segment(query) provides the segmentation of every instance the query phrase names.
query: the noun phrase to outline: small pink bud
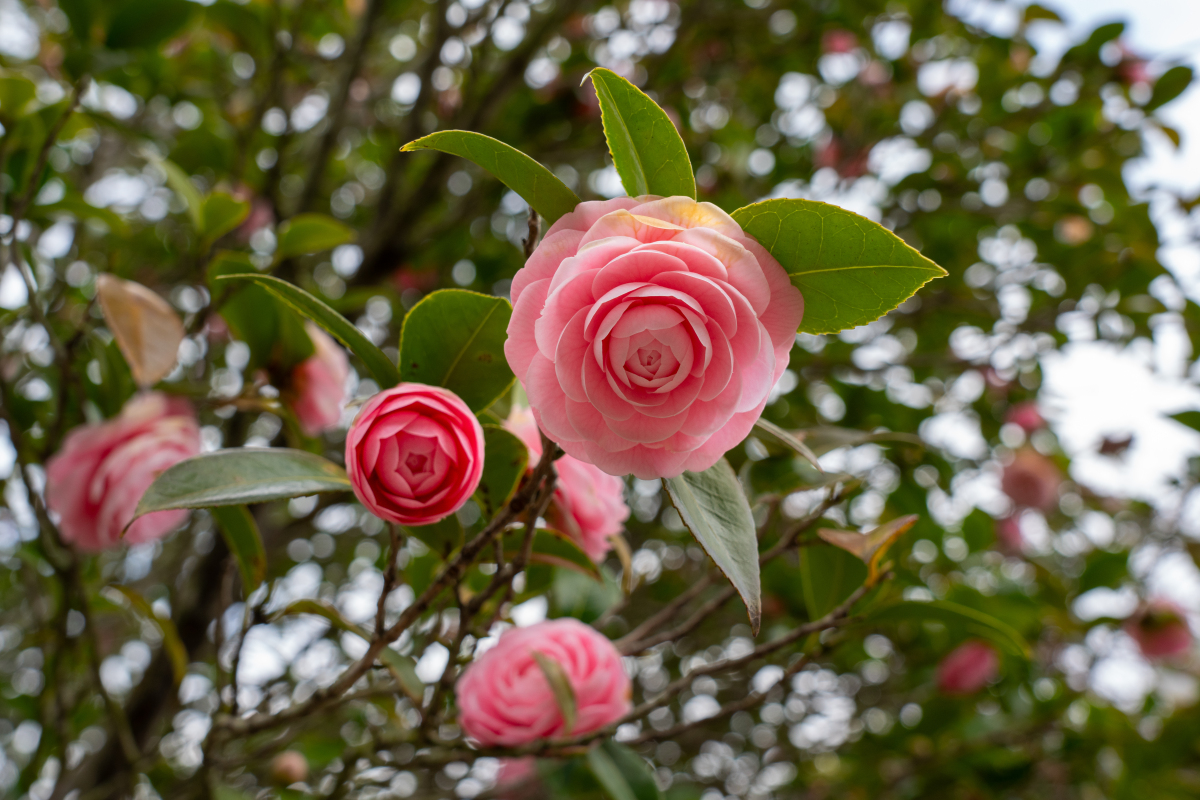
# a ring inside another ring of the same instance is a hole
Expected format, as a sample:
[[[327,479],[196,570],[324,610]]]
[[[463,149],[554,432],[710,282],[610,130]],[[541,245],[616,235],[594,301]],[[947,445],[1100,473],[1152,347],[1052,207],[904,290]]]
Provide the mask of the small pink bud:
[[[844,29],[831,29],[824,33],[821,41],[822,51],[826,53],[847,53],[853,50],[857,45],[857,37],[851,32]]]
[[[1125,624],[1124,629],[1138,644],[1144,656],[1149,659],[1166,659],[1186,653],[1191,647],[1193,638],[1184,610],[1174,602],[1161,598],[1148,600]]]
[[[1045,422],[1035,402],[1030,401],[1015,405],[1009,410],[1005,422],[1018,425],[1028,434],[1040,429],[1045,426]]]
[[[979,640],[972,640],[961,645],[945,657],[939,666],[937,678],[940,691],[949,695],[968,695],[976,693],[997,677],[999,668],[999,655],[992,646]]]
[[[304,755],[294,750],[286,750],[275,756],[271,763],[270,771],[271,779],[276,785],[285,786],[304,781],[309,777],[309,765]]]
[[[350,369],[346,353],[328,334],[309,321],[305,327],[315,347],[313,355],[295,367],[292,374],[292,406],[300,426],[306,436],[314,436],[338,424],[346,397],[346,383]]]

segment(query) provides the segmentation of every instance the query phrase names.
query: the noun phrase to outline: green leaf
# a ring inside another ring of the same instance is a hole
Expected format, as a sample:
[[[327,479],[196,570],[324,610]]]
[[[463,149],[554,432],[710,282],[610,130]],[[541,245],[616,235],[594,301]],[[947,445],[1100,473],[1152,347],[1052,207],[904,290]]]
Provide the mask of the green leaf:
[[[116,8],[108,27],[105,46],[111,49],[122,49],[154,47],[169,39],[181,31],[188,22],[196,5],[186,0],[126,0]],[[86,34],[80,32],[81,37]]]
[[[301,255],[326,251],[343,244],[355,241],[355,231],[345,224],[331,217],[322,214],[309,213],[298,215],[284,222],[279,228],[277,234],[276,262],[289,258]]]
[[[598,67],[589,73],[599,101],[603,127],[616,170],[627,193],[632,197],[650,194],[667,197],[679,195],[696,198],[695,182],[688,153],[679,132],[669,117],[653,100],[631,83],[610,70]]]
[[[581,202],[577,195],[544,166],[519,150],[490,137],[468,131],[450,130],[433,133],[401,147],[402,152],[432,149],[466,158],[489,172],[521,197],[545,220],[551,224],[574,209]]]
[[[0,77],[0,118],[8,121],[8,127],[12,127],[12,123],[22,115],[29,103],[36,95],[36,88],[33,82],[23,76],[10,74]]]
[[[602,580],[600,569],[584,552],[577,541],[563,532],[546,528],[540,528],[535,531],[530,558],[532,563],[572,570],[598,581]],[[524,528],[515,528],[506,534],[503,543],[506,558],[510,560],[516,557],[523,543],[524,537]]]
[[[227,323],[233,336],[249,346],[252,355],[246,367],[250,370],[276,365],[288,371],[313,355],[316,349],[301,317],[294,309],[264,287],[254,284],[239,286],[220,306],[220,313]]]
[[[389,670],[409,699],[417,703],[423,703],[425,685],[418,676],[415,670],[416,663],[413,658],[402,654],[390,647],[385,647],[380,652],[378,658]]]
[[[187,673],[189,658],[187,650],[180,637],[177,629],[170,617],[161,617],[154,610],[152,606],[144,597],[131,587],[119,585],[109,587],[121,594],[138,614],[156,626],[162,635],[162,645],[171,663],[174,677],[174,685],[178,687]]]
[[[1186,426],[1195,430],[1200,431],[1200,410],[1190,410],[1171,415],[1170,418]]]
[[[570,735],[574,728],[577,716],[577,705],[574,691],[566,672],[560,663],[555,659],[540,652],[535,651],[531,654],[549,685],[564,722],[563,735]]]
[[[172,161],[151,155],[150,160],[162,169],[165,173],[168,186],[185,201],[190,219],[198,232],[203,230],[203,200],[198,189],[184,170]]]
[[[523,442],[508,430],[496,425],[483,425],[485,450],[485,457],[481,481],[475,495],[486,519],[490,519],[505,505],[515,492],[528,467],[529,453]]]
[[[455,393],[475,412],[482,411],[508,392],[515,380],[503,351],[512,305],[505,299],[458,289],[434,291],[415,305],[404,318],[400,342],[400,375],[402,380],[443,387]]]
[[[589,752],[587,758],[589,768],[612,800],[660,800],[661,795],[653,774],[644,759],[626,746],[611,740],[606,740]]]
[[[821,528],[817,532],[821,539],[857,557],[867,565],[869,579],[874,580],[880,571],[887,552],[900,536],[907,532],[920,518],[916,515],[909,515],[884,523],[868,533],[862,533]]]
[[[1061,18],[1059,14],[1052,10],[1038,3],[1032,3],[1025,8],[1023,19],[1027,23],[1037,20],[1045,20],[1061,22]]]
[[[684,523],[740,594],[746,606],[753,632],[757,635],[761,618],[761,594],[756,527],[748,501],[729,463],[724,458],[704,472],[685,472],[676,478],[664,478],[663,483],[670,499]]]
[[[214,192],[203,201],[200,230],[206,241],[212,242],[234,229],[244,221],[250,210],[250,203],[238,200],[223,192]]]
[[[755,424],[755,429],[766,433],[791,448],[820,472],[823,472],[816,455],[803,441],[784,429],[764,418],[760,418]]]
[[[1128,552],[1115,553],[1097,549],[1087,556],[1084,569],[1079,579],[1079,592],[1083,593],[1095,588],[1102,587],[1116,588],[1128,578]]]
[[[1191,83],[1194,75],[1192,68],[1187,66],[1176,66],[1168,70],[1155,81],[1150,100],[1145,107],[1145,111],[1153,111],[1173,100],[1185,91]]]
[[[211,512],[239,566],[242,575],[244,594],[248,596],[261,585],[266,573],[267,564],[265,551],[256,521],[245,505],[212,507]]]
[[[415,526],[404,526],[405,531],[419,540],[438,556],[446,557],[455,550],[461,547],[464,541],[464,531],[461,523],[454,513],[441,520],[427,525]]]
[[[389,358],[355,326],[326,304],[302,289],[275,277],[260,274],[222,275],[219,281],[249,281],[262,285],[302,315],[318,324],[337,339],[361,360],[381,389],[391,388],[400,382],[400,374]]]
[[[794,199],[773,199],[744,207],[732,213],[733,218],[780,262],[804,297],[805,311],[799,331],[816,334],[837,332],[875,321],[905,301],[929,281],[947,274],[941,267],[927,259],[886,228],[852,212],[822,202]]]
[[[1029,646],[1018,632],[1006,623],[980,611],[957,603],[943,600],[933,600],[928,602],[902,601],[871,614],[871,621],[896,620],[936,621],[962,630],[968,635],[987,639],[1009,654],[1025,658],[1029,658]]]
[[[312,453],[284,448],[236,448],[207,453],[179,462],[161,473],[143,495],[137,507],[134,519],[155,511],[185,508],[206,508],[257,503],[323,492],[351,490],[351,484],[343,469],[334,463]]]
[[[842,603],[867,580],[868,572],[866,564],[854,555],[837,547],[821,544],[814,544],[800,548],[799,559],[800,575],[805,603],[810,619],[815,620],[823,617]]]

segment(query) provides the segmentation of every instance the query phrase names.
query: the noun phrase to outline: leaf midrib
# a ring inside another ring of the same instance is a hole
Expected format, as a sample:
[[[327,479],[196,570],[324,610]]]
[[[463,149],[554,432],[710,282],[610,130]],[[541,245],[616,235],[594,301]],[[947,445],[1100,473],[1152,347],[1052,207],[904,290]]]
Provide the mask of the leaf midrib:
[[[451,363],[445,374],[441,380],[440,386],[445,388],[448,383],[451,376],[455,371],[462,359],[464,355],[473,343],[501,303],[497,302],[492,304],[489,310],[471,334]]]
[[[638,195],[649,194],[648,181],[642,161],[629,129],[625,122],[624,118],[617,107],[616,99],[602,77],[598,82],[593,74],[593,81],[601,93],[605,95],[605,99],[610,107],[611,114],[604,115],[614,117],[619,125],[619,132],[624,135],[624,143],[633,155],[633,163],[636,168],[637,173],[635,177],[638,181]],[[613,158],[615,167],[615,153]]]

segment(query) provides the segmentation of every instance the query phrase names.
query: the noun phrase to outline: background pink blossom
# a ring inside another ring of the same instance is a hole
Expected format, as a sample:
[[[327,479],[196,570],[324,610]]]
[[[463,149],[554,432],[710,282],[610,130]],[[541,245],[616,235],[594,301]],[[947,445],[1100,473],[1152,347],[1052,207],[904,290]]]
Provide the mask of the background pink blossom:
[[[994,647],[982,641],[972,640],[961,645],[945,657],[938,667],[938,687],[944,694],[959,695],[972,694],[979,691],[997,677],[999,666],[999,656]]]
[[[350,370],[349,362],[344,350],[329,335],[311,322],[306,322],[306,329],[315,347],[314,354],[294,368],[292,376],[293,408],[301,428],[306,436],[314,436],[337,425],[346,400],[346,383]]]

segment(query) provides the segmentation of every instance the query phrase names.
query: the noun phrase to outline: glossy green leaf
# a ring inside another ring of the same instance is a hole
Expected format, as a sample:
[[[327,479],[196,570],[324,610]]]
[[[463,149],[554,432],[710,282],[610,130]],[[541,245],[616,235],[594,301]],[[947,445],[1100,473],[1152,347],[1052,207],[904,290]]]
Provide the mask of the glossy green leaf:
[[[190,659],[186,648],[171,617],[160,616],[143,596],[131,587],[122,585],[114,585],[110,588],[121,594],[136,613],[154,625],[162,636],[163,647],[170,661],[174,678],[174,685],[178,687],[186,675]]]
[[[23,114],[29,104],[36,95],[36,87],[32,81],[21,75],[10,74],[0,76],[0,119],[6,120],[9,126]]]
[[[528,467],[529,453],[523,442],[508,430],[496,425],[483,425],[485,449],[484,467],[480,484],[475,494],[485,518],[490,520],[508,501],[516,490]]]
[[[867,565],[853,554],[832,545],[813,544],[800,548],[799,556],[799,570],[805,603],[810,619],[815,620],[823,617],[842,603],[865,582],[868,575]]]
[[[356,235],[354,229],[331,217],[321,214],[309,213],[295,216],[280,225],[277,234],[276,261],[301,255],[326,251],[343,244],[353,242]]]
[[[731,216],[779,261],[804,296],[805,308],[799,331],[816,334],[837,332],[874,321],[900,305],[925,284],[948,273],[882,226],[837,206],[810,200],[774,199],[743,207]]]
[[[381,389],[391,388],[401,381],[399,372],[389,358],[354,325],[326,304],[302,289],[280,279],[260,274],[223,275],[219,281],[250,281],[262,285],[299,313],[318,324],[337,339],[361,360]]]
[[[185,201],[189,217],[197,231],[201,231],[203,227],[203,199],[199,191],[186,172],[174,162],[166,159],[151,157],[152,161],[163,170],[166,176],[168,186]]]
[[[659,800],[662,796],[649,766],[639,755],[626,746],[611,740],[606,740],[588,752],[587,760],[590,770],[612,800]]]
[[[509,391],[515,379],[506,359],[503,348],[512,311],[511,304],[505,299],[464,290],[453,289],[433,292],[414,306],[405,317],[400,339],[400,374],[402,380],[443,387],[455,393],[475,412],[482,411]]]
[[[1086,556],[1084,569],[1079,578],[1078,588],[1081,593],[1100,587],[1117,588],[1129,577],[1128,564],[1129,556],[1128,552],[1110,552],[1103,550],[1096,550]]]
[[[1170,415],[1170,418],[1186,426],[1195,430],[1200,431],[1200,410],[1190,410]]]
[[[108,25],[105,46],[111,49],[123,49],[155,47],[179,33],[188,22],[197,5],[187,0],[125,0],[116,6]]]
[[[652,99],[631,83],[608,69],[596,68],[589,73],[600,104],[603,127],[613,161],[627,194],[632,197],[649,194],[667,197],[678,195],[696,198],[696,187],[689,156],[679,133],[669,116]]]
[[[388,646],[379,652],[378,658],[388,669],[409,699],[417,703],[422,703],[424,696],[425,685],[418,676],[415,670],[416,662],[412,657],[404,655]]]
[[[1145,107],[1146,112],[1157,109],[1173,100],[1185,91],[1192,82],[1194,75],[1193,68],[1186,66],[1175,66],[1165,72],[1155,81],[1150,100]]]
[[[332,491],[348,491],[352,487],[342,467],[315,454],[286,448],[235,448],[206,453],[180,462],[163,471],[145,492],[136,508],[135,519],[147,513],[169,509],[196,508],[250,504]]]
[[[761,618],[761,590],[756,527],[748,501],[736,476],[728,462],[723,458],[705,472],[686,472],[675,478],[664,478],[663,483],[669,497],[684,523],[741,595],[747,609],[752,629],[757,635]]]
[[[544,166],[519,150],[490,137],[469,131],[451,130],[437,132],[402,146],[402,153],[427,149],[436,150],[468,159],[489,172],[521,197],[545,220],[551,224],[574,209],[581,202],[577,195]]]
[[[204,199],[202,209],[200,230],[207,241],[212,242],[234,229],[244,221],[250,210],[250,203],[239,200],[223,192],[214,192]]]
[[[569,678],[564,668],[557,660],[540,652],[534,651],[532,655],[548,684],[563,719],[564,725],[564,735],[568,735],[573,731],[577,716],[577,706],[575,694]]]
[[[927,602],[911,601],[902,601],[871,614],[871,621],[897,620],[936,621],[960,630],[967,635],[988,639],[1009,654],[1021,657],[1029,657],[1029,646],[1021,635],[1007,623],[973,608],[945,600],[935,600]]]
[[[535,531],[530,558],[530,562],[574,571],[598,581],[602,579],[599,567],[587,555],[573,538],[563,532],[546,528],[540,528]],[[508,532],[504,538],[503,543],[506,559],[511,560],[517,556],[524,541],[524,528],[519,527]]]
[[[445,557],[455,550],[461,547],[464,541],[464,531],[461,523],[454,513],[445,518],[430,524],[418,526],[405,526],[404,530],[410,535],[415,537],[433,552],[441,557]]]
[[[242,577],[244,593],[246,597],[261,585],[266,573],[267,564],[265,551],[262,540],[256,521],[246,506],[219,506],[211,508],[212,514],[238,564]]]
[[[248,345],[252,354],[246,368],[253,370],[274,365],[288,371],[313,355],[315,347],[305,327],[304,320],[294,309],[264,287],[256,284],[245,284],[238,287],[220,306],[220,312],[234,337]]]

